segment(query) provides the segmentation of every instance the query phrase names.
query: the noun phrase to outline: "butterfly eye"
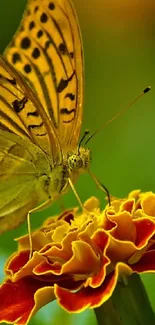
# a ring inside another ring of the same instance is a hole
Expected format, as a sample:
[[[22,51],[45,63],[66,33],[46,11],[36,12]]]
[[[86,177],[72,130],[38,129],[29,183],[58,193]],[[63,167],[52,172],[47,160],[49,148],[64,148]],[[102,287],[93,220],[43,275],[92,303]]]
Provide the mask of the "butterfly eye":
[[[80,156],[75,154],[72,154],[72,155],[68,157],[68,164],[69,168],[73,170],[73,169],[76,170],[80,169],[83,165],[83,162]]]

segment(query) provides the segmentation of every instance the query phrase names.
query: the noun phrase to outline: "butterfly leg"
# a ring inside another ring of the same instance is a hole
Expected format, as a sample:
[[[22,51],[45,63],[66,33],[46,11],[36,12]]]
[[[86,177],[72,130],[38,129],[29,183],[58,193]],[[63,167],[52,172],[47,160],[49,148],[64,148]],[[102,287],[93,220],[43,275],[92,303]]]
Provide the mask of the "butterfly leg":
[[[32,241],[32,237],[31,233],[32,235],[31,228],[31,224],[30,219],[31,213],[30,211],[27,215],[27,225],[28,229],[29,243],[30,251],[29,255],[29,259],[31,259],[33,250]]]
[[[28,228],[29,242],[30,249],[29,260],[32,257],[33,249],[32,235],[31,226],[30,218],[32,213],[34,212],[38,212],[41,211],[46,208],[50,206],[53,201],[53,199],[50,199],[41,204],[37,207],[29,211],[28,215],[27,216],[27,224]]]
[[[78,201],[80,206],[82,210],[88,214],[90,212],[88,211],[87,211],[82,202],[80,199],[80,198],[75,188],[73,183],[72,182],[70,178],[68,178],[68,181],[71,188],[73,192],[77,199],[77,201]]]
[[[107,196],[109,206],[111,206],[111,197],[109,192],[105,185],[102,184],[90,170],[89,169],[89,173],[91,177],[92,177],[98,188],[105,192]]]

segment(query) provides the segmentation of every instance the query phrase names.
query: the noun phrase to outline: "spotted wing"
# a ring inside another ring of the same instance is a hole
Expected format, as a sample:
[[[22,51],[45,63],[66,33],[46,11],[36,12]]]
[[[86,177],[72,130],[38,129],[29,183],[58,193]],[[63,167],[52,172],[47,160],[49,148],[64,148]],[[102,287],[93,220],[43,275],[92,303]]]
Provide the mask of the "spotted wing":
[[[54,129],[48,119],[45,112],[42,107],[36,96],[27,84],[24,79],[17,72],[4,58],[0,57],[0,128],[7,131],[23,137],[28,139],[39,147],[51,157],[53,165],[55,161],[52,158],[56,156],[55,154],[57,153],[57,158],[60,157],[60,153],[58,150],[59,146],[58,140],[54,132]]]
[[[82,118],[83,100],[83,64],[81,38],[78,24],[75,12],[72,4],[70,0],[29,0],[22,20],[20,26],[11,43],[5,51],[5,56],[25,78],[36,93],[49,119],[52,123],[59,138],[63,151],[76,148],[78,142]]]

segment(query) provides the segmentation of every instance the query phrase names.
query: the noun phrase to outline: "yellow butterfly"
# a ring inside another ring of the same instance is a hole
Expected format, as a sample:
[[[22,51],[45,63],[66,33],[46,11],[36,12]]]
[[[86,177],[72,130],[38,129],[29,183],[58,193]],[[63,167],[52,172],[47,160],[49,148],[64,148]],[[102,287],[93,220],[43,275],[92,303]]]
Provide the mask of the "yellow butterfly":
[[[71,187],[76,194],[73,185],[81,173],[86,171],[90,172],[90,151],[78,144],[82,119],[83,103],[83,85],[84,81],[83,70],[83,54],[79,27],[73,6],[70,0],[29,0],[20,26],[11,43],[5,51],[4,58],[0,57],[0,229],[0,233],[15,227],[25,219],[29,211],[36,207],[41,201],[45,201],[42,207],[46,206],[63,194]]]

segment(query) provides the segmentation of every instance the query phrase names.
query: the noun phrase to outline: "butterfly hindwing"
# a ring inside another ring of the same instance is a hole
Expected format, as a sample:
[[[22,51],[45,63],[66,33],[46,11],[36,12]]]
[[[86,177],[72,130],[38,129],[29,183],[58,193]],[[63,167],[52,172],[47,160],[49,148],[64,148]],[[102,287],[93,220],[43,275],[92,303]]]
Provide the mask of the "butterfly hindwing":
[[[22,20],[18,30],[9,46],[5,51],[5,55],[8,61],[23,75],[37,95],[45,111],[57,134],[64,152],[68,150],[76,148],[79,136],[82,119],[83,99],[83,64],[81,38],[76,15],[70,0],[29,0]]]
[[[13,228],[25,219],[28,209],[30,209],[39,202],[39,195],[40,193],[36,191],[37,181],[37,172],[36,168],[34,164],[36,155],[42,152],[42,151],[27,139],[9,132],[5,130],[0,129],[0,233],[8,229]]]

